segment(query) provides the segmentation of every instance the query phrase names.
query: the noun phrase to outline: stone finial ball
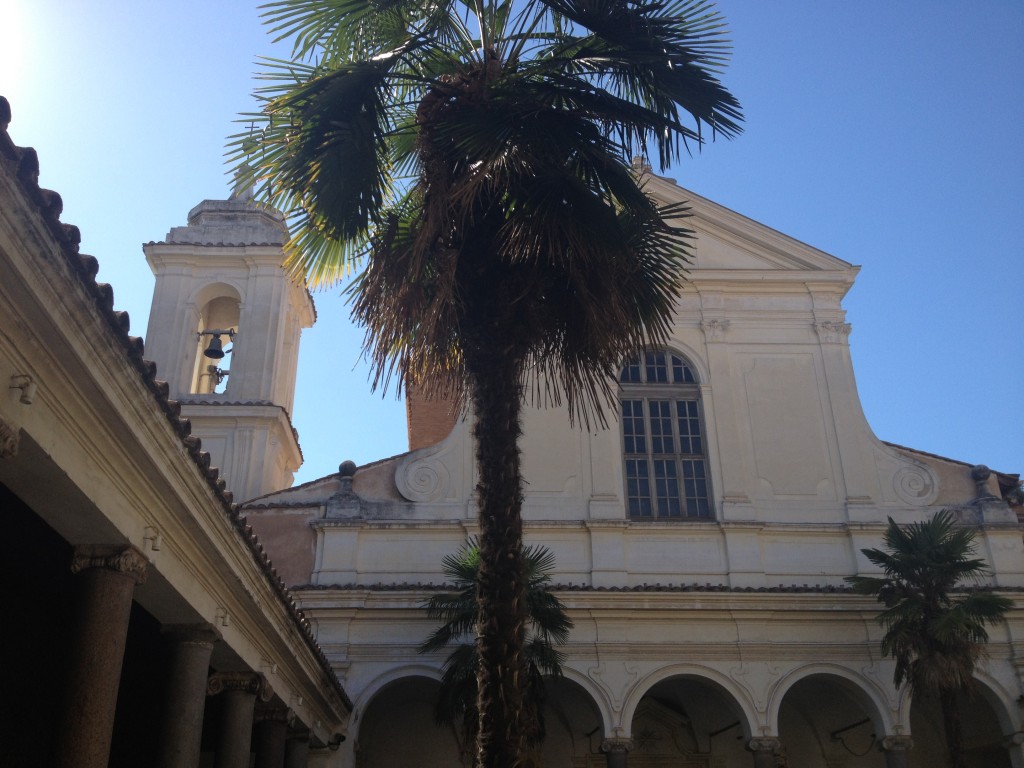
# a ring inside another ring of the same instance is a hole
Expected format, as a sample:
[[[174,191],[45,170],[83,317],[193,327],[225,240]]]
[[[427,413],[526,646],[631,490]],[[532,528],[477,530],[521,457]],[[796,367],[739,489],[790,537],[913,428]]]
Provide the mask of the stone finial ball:
[[[975,481],[981,481],[986,480],[991,476],[991,471],[986,465],[979,464],[971,468],[971,478]]]
[[[339,466],[339,475],[342,477],[353,477],[357,470],[357,466],[356,463],[350,460],[345,460]]]

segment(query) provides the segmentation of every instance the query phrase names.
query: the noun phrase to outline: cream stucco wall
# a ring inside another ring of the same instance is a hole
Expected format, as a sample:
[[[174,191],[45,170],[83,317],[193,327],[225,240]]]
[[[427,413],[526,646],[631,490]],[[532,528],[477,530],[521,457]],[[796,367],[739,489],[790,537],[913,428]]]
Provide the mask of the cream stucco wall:
[[[789,728],[794,754],[811,754],[811,730],[794,737],[791,724],[801,720],[785,697],[805,708],[819,690],[845,691],[851,711],[866,713],[878,738],[910,734],[912,702],[891,686],[892,663],[880,657],[875,602],[844,592],[844,577],[872,570],[860,549],[877,545],[888,518],[903,523],[927,518],[943,507],[952,508],[963,522],[978,525],[981,553],[993,567],[992,584],[1011,591],[1024,587],[1024,555],[1019,524],[1004,502],[980,497],[998,491],[993,479],[979,489],[965,464],[880,442],[865,420],[856,389],[849,348],[850,328],[842,302],[859,269],[653,176],[648,187],[665,200],[688,199],[697,236],[694,269],[679,299],[669,347],[689,360],[700,382],[713,510],[710,520],[636,521],[625,514],[621,428],[614,413],[606,430],[572,426],[564,410],[530,407],[524,415],[525,540],[547,546],[558,558],[555,580],[576,624],[565,651],[567,675],[590,701],[605,739],[635,739],[638,712],[656,722],[650,691],[686,690],[686,681],[715,689],[747,738],[777,737]],[[421,604],[443,579],[440,560],[477,531],[471,416],[439,443],[382,463],[256,499],[244,511],[271,551],[300,548],[302,603],[315,621],[319,638],[357,704],[348,761],[358,762],[359,714],[405,679],[436,679],[443,657],[421,657],[415,649],[430,629]],[[995,631],[982,672],[995,728],[1007,736],[1022,728],[1016,658],[1024,638],[1024,617],[1014,612],[1008,625]],[[737,758],[726,749],[714,765],[732,765]]]

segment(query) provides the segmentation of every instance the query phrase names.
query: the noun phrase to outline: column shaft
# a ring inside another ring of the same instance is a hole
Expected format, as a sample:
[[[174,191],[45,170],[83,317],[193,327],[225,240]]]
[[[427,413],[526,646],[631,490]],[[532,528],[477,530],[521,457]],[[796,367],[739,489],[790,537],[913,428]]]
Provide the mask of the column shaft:
[[[134,589],[144,577],[146,561],[138,550],[131,549],[111,554],[77,553],[71,569],[78,574],[78,600],[77,631],[72,639],[63,713],[57,727],[53,764],[62,768],[106,768],[109,760],[117,698]]]
[[[156,768],[196,768],[200,759],[202,731],[210,660],[214,644],[218,637],[217,631],[210,625],[167,627],[165,633],[170,645],[167,688],[164,712],[160,726],[159,751]]]
[[[883,737],[879,744],[880,750],[884,753],[886,761],[886,768],[908,768],[909,764],[908,757],[908,752],[913,746],[912,740],[909,736],[895,735]]]
[[[249,768],[253,731],[254,712],[257,696],[264,703],[272,699],[273,691],[262,674],[249,672],[224,672],[211,675],[207,684],[207,694],[212,695],[223,695],[221,725],[214,768]]]
[[[224,699],[220,734],[214,768],[249,768],[251,748],[253,717],[257,693],[245,690],[226,690],[222,695]]]
[[[285,768],[307,768],[309,756],[309,734],[303,734],[287,738],[284,764]]]
[[[254,745],[256,754],[255,768],[283,768],[286,748],[287,724],[283,718],[272,717],[258,720],[256,724],[254,734]]]

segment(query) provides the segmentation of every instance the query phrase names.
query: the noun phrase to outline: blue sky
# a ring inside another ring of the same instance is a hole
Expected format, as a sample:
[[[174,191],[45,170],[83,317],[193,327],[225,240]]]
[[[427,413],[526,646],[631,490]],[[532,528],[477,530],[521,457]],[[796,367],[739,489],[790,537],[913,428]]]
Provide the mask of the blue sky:
[[[734,58],[723,79],[744,105],[747,129],[738,139],[713,144],[666,174],[703,196],[863,268],[846,302],[856,376],[867,419],[881,439],[1009,472],[1023,472],[1022,258],[1024,249],[1024,4],[1018,0],[824,2],[820,0],[723,1],[718,4],[732,31]],[[240,1],[151,3],[120,0],[0,0],[6,35],[0,50],[0,92],[12,103],[14,141],[39,150],[42,185],[62,193],[65,221],[80,226],[83,251],[100,259],[100,279],[114,284],[116,307],[131,313],[133,334],[144,335],[153,283],[140,244],[163,238],[199,200],[227,196],[223,149],[238,113],[250,110],[256,56],[288,53],[270,45],[255,4]],[[335,292],[316,294],[320,323],[304,335],[294,418],[307,460],[296,481],[332,473],[345,458],[364,464],[406,448],[404,406],[390,395],[371,394],[360,356],[361,333],[347,322],[347,311]]]

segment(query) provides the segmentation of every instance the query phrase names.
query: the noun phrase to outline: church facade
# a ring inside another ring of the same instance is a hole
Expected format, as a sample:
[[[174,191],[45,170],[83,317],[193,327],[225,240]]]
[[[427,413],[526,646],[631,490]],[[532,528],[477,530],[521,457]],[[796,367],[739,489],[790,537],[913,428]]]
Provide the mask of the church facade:
[[[555,590],[575,623],[565,653],[564,678],[550,683],[546,741],[531,757],[534,765],[573,768],[596,766],[719,768],[738,766],[933,766],[942,764],[942,731],[936,706],[893,688],[893,662],[881,656],[877,603],[847,591],[843,577],[873,572],[860,549],[877,545],[889,517],[900,523],[922,520],[945,508],[978,530],[979,553],[992,567],[991,585],[1012,594],[1024,586],[1021,527],[1002,495],[1013,478],[876,439],[864,417],[855,386],[843,300],[859,269],[648,173],[648,188],[664,202],[689,202],[696,260],[678,304],[670,342],[624,364],[619,379],[620,407],[606,430],[572,427],[564,410],[528,408],[522,441],[526,543],[544,545],[556,556]],[[354,700],[345,757],[351,766],[455,765],[460,754],[459,734],[435,727],[431,711],[445,654],[421,655],[416,649],[432,628],[422,604],[442,583],[441,560],[477,533],[471,416],[455,418],[445,404],[409,399],[411,452],[362,467],[342,464],[339,474],[246,501],[242,509],[316,626],[317,636]],[[1023,766],[1019,662],[1023,625],[1016,610],[1006,625],[995,628],[967,714],[972,766]]]

